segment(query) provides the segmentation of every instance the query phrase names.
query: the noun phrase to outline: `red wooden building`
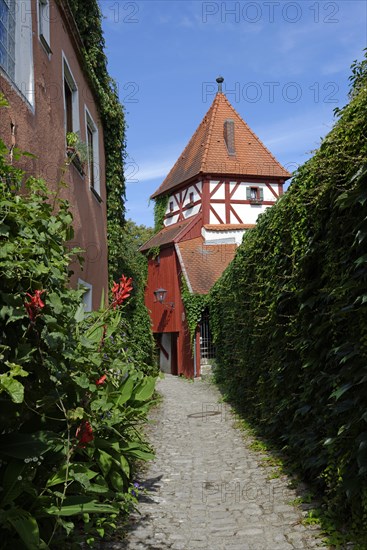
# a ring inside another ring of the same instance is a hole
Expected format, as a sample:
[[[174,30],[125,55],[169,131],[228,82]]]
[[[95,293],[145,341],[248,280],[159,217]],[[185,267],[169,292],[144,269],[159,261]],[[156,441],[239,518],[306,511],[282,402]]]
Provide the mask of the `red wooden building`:
[[[218,92],[209,110],[181,155],[161,185],[151,197],[155,199],[166,196],[167,204],[163,228],[142,246],[141,251],[148,255],[148,281],[146,291],[146,304],[151,313],[153,329],[160,352],[160,366],[163,371],[192,377],[200,375],[200,363],[210,355],[210,333],[206,314],[197,328],[195,343],[191,346],[185,311],[181,296],[182,276],[190,292],[196,294],[207,294],[235,255],[236,247],[241,243],[244,232],[255,225],[258,215],[274,204],[283,191],[283,184],[291,175],[274,157],[238,114],[221,91],[222,78],[218,78]],[[160,289],[167,290],[162,303],[158,300],[156,291]]]

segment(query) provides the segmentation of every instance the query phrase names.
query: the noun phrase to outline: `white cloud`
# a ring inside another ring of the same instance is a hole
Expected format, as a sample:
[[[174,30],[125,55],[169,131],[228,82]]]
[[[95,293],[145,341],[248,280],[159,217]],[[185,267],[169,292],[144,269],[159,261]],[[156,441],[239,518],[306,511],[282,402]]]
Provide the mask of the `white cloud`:
[[[320,138],[324,137],[331,129],[334,121],[332,115],[323,113],[317,110],[307,111],[301,115],[288,118],[269,126],[258,129],[258,133],[266,145],[276,157],[280,155],[296,153],[299,154],[306,154],[315,149],[320,145]]]
[[[168,159],[160,161],[154,161],[143,159],[139,160],[139,164],[135,163],[136,169],[134,173],[131,177],[127,176],[127,184],[141,183],[153,180],[159,179],[163,180],[166,176],[174,164],[177,159]]]

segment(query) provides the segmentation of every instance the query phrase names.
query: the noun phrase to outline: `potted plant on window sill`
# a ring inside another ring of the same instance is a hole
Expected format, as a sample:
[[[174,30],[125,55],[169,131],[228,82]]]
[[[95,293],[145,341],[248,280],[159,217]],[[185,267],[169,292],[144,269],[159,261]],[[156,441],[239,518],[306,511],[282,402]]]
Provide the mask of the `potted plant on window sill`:
[[[77,133],[73,132],[68,132],[66,135],[66,153],[69,160],[67,164],[73,163],[81,175],[85,175],[84,166],[88,159],[88,148],[86,144],[82,141]]]

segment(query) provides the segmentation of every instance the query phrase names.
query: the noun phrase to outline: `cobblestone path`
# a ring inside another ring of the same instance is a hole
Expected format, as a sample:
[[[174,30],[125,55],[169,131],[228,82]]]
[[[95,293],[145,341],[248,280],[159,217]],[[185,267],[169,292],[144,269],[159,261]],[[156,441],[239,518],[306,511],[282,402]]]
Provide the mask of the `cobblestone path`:
[[[148,489],[148,493],[140,504],[141,515],[132,517],[132,530],[126,542],[109,548],[157,550],[275,550],[325,548],[315,527],[306,527],[301,524],[302,512],[289,503],[297,497],[294,490],[288,487],[289,480],[285,477],[268,479],[274,469],[264,465],[264,455],[250,449],[241,431],[233,426],[234,422],[229,405],[219,403],[220,394],[212,384],[199,380],[192,382],[168,375],[158,383],[158,390],[163,396],[163,401],[153,413],[149,435],[156,452],[156,460],[149,465],[142,481]]]

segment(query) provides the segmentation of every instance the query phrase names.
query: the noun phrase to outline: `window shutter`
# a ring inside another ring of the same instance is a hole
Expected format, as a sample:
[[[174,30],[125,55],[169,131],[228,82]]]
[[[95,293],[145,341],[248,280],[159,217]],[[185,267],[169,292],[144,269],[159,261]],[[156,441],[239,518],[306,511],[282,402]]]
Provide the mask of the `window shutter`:
[[[259,198],[262,202],[264,199],[263,190],[261,187],[259,190]]]
[[[246,189],[246,199],[249,200],[251,199],[251,189],[252,188],[248,187]]]

